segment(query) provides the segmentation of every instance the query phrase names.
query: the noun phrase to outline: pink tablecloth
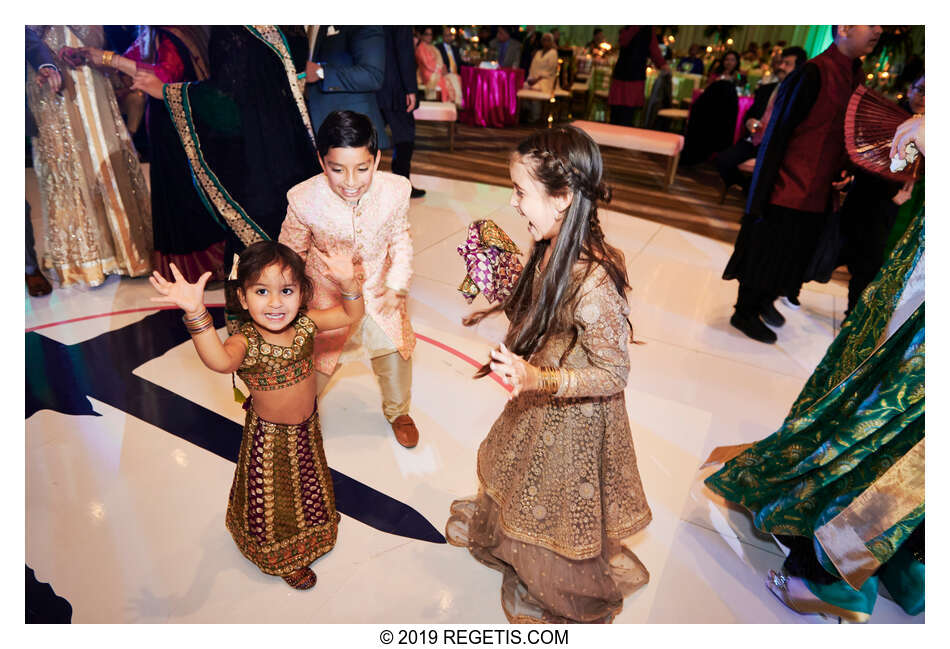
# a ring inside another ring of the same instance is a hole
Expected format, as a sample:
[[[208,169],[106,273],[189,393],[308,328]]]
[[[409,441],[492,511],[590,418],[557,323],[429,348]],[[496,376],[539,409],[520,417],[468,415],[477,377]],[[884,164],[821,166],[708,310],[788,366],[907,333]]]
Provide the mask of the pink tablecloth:
[[[734,135],[734,143],[738,142],[743,131],[743,126],[745,119],[745,115],[754,102],[754,96],[742,97],[738,97],[738,112]],[[703,91],[700,87],[693,91],[691,107]]]
[[[507,68],[489,69],[470,66],[461,66],[460,71],[464,96],[463,107],[460,113],[460,122],[470,125],[497,127],[515,125],[517,102],[516,92],[524,85],[525,71],[519,68]]]

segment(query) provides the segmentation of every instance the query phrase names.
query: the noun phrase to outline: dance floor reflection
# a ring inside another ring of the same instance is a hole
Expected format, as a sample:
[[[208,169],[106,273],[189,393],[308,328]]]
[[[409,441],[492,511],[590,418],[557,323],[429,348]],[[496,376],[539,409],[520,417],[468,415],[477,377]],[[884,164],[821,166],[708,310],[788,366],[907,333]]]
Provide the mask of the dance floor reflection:
[[[409,209],[416,265],[408,309],[419,340],[415,353],[412,414],[421,432],[420,444],[410,451],[397,445],[379,408],[379,392],[368,362],[343,365],[320,402],[323,433],[342,518],[336,547],[313,565],[319,580],[313,591],[294,592],[278,579],[263,574],[239,554],[223,522],[244,411],[233,399],[231,379],[203,368],[175,311],[156,309],[145,279],[111,278],[101,287],[58,289],[49,297],[26,299],[26,564],[44,588],[31,589],[61,613],[68,601],[72,622],[328,622],[505,623],[498,598],[501,576],[443,540],[449,502],[475,491],[475,451],[504,405],[508,392],[498,381],[470,377],[506,329],[498,316],[467,330],[459,321],[470,309],[457,289],[466,272],[456,249],[472,219],[493,218],[526,251],[531,241],[504,188],[416,175],[413,183],[429,191]],[[655,519],[631,546],[651,572],[650,583],[627,600],[617,622],[755,622],[824,623],[837,621],[791,613],[764,588],[765,574],[782,563],[782,552],[772,539],[755,531],[746,515],[725,505],[701,485],[711,468],[699,469],[712,447],[756,440],[773,432],[838,329],[847,293],[841,285],[807,285],[799,311],[782,311],[788,320],[773,347],[750,341],[727,324],[737,285],[719,279],[730,245],[608,210],[601,217],[608,239],[624,251],[631,283],[631,319],[639,345],[631,347],[631,370],[626,395],[640,470]],[[924,616],[908,617],[890,600],[880,597],[871,622],[923,622]],[[206,295],[208,304],[222,305],[224,292],[217,288]],[[42,249],[42,228],[35,208],[37,241]],[[213,308],[217,326],[224,326],[220,308]]]

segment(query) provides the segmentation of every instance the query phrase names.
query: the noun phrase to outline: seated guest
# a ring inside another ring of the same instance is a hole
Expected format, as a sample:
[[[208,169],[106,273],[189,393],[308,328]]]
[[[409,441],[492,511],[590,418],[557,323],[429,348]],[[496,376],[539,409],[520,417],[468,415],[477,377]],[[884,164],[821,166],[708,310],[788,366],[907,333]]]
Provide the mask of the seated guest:
[[[522,46],[521,43],[511,37],[512,28],[509,26],[499,26],[497,32],[496,38],[490,42],[489,47],[497,52],[497,60],[500,67],[512,68],[517,67],[520,63]]]
[[[427,100],[435,100],[437,92],[441,94],[441,101],[450,101],[460,107],[462,98],[461,79],[458,74],[448,71],[439,52],[433,44],[433,31],[430,26],[421,28],[415,54],[419,76],[425,88],[425,95]]]
[[[745,52],[741,56],[740,66],[748,68],[753,68],[757,66],[761,57],[761,55],[758,44],[755,42],[750,42]]]
[[[740,61],[740,55],[734,50],[729,50],[724,54],[722,58],[715,63],[712,69],[708,80],[707,87],[720,80],[728,80],[733,82],[737,86],[741,85],[741,76],[739,67]]]
[[[525,81],[524,88],[541,92],[547,95],[552,95],[555,85],[558,67],[558,54],[553,36],[549,33],[545,33],[541,40],[542,49],[536,51]],[[526,104],[525,113],[529,122],[536,122],[540,117],[542,106],[541,102],[531,101]]]
[[[553,93],[557,72],[558,58],[553,35],[545,32],[541,40],[542,49],[536,52],[532,61],[525,83],[525,88],[546,93]]]
[[[596,48],[600,48],[601,44],[606,41],[602,28],[594,27],[593,33],[591,41],[587,43],[586,48],[587,50],[591,50]]]
[[[461,53],[456,33],[451,26],[443,26],[442,36],[442,40],[438,48],[447,71],[454,74],[458,73],[462,63]]]
[[[738,171],[739,165],[756,155],[771,113],[771,106],[774,101],[774,97],[781,81],[807,61],[807,54],[802,48],[794,46],[784,49],[776,74],[777,82],[762,85],[756,90],[754,103],[746,113],[745,128],[750,134],[731,148],[719,153],[716,159],[716,165],[726,187],[733,185],[741,185],[746,192],[751,179]]]
[[[679,62],[677,66],[678,71],[691,74],[704,74],[704,62],[700,56],[702,49],[700,45],[696,44],[692,44],[689,48],[687,57],[683,57]]]

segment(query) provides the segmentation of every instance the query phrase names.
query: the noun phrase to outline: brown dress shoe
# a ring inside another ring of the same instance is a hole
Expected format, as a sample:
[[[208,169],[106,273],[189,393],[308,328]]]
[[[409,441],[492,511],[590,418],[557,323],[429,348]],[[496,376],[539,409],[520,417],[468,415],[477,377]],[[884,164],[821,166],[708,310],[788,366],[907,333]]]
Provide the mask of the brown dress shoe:
[[[419,433],[412,419],[409,415],[399,415],[391,424],[395,437],[399,444],[407,448],[413,448],[418,444]]]
[[[33,273],[29,274],[25,274],[26,285],[27,285],[29,295],[35,297],[47,295],[52,292],[52,287],[48,280],[44,277],[40,271],[37,270]]]

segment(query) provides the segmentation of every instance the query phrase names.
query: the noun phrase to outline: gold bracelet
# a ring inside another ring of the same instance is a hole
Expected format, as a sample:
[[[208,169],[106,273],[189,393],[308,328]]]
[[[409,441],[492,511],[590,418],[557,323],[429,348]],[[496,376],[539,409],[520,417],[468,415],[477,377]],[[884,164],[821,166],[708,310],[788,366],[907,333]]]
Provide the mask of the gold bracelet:
[[[113,58],[116,52],[113,51],[103,51],[102,56],[102,64],[106,66],[110,66],[111,68]]]
[[[560,369],[551,367],[540,367],[538,370],[538,391],[554,394],[558,391],[560,382]]]

